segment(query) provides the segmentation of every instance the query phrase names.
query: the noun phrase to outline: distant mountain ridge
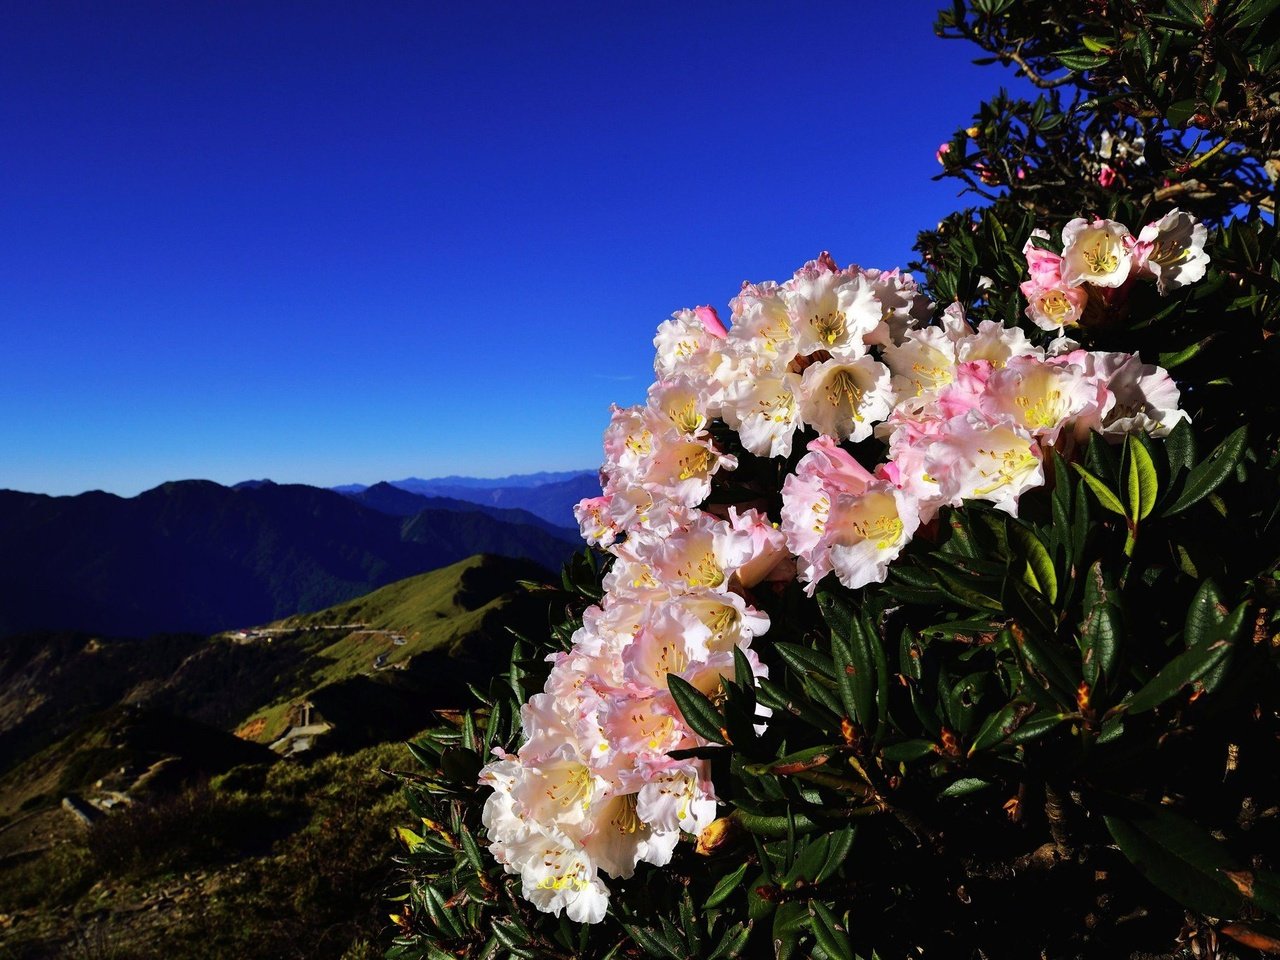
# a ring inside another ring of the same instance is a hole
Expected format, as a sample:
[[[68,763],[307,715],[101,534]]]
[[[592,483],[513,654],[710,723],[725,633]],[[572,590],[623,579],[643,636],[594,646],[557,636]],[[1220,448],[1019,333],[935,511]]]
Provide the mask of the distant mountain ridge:
[[[462,477],[449,477],[433,479],[410,478],[373,485],[378,488],[388,486],[424,497],[440,497],[492,507],[527,511],[561,528],[578,529],[573,514],[573,506],[584,498],[598,496],[600,492],[599,476],[597,470],[523,475],[488,480]],[[374,488],[355,485],[333,488],[348,496],[359,497]]]
[[[0,636],[31,630],[83,630],[108,635],[136,636],[159,632],[209,633],[319,609],[361,595],[390,582],[444,566],[479,552],[522,558],[554,570],[577,546],[574,533],[517,511],[495,511],[439,500],[411,513],[369,507],[353,497],[315,487],[255,481],[229,488],[209,481],[172,481],[128,499],[97,491],[67,498],[0,490]]]

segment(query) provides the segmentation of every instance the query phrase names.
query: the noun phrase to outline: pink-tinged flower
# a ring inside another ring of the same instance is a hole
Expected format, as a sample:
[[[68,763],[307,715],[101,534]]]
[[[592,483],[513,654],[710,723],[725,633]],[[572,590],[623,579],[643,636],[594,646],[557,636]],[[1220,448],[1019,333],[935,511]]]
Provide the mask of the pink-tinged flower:
[[[704,590],[728,590],[730,576],[752,556],[751,533],[734,529],[728,522],[716,519],[709,514],[697,512],[687,525],[660,542],[645,545],[640,553],[650,555],[652,567],[659,581],[674,593],[693,592]]]
[[[825,436],[858,442],[870,436],[874,424],[887,418],[893,405],[890,368],[868,356],[863,356],[855,360],[831,359],[812,364],[805,369],[800,388],[800,410],[802,419]]]
[[[798,353],[804,357],[821,350],[837,358],[854,360],[866,354],[867,348],[865,337],[877,329],[882,319],[882,307],[876,298],[873,286],[855,266],[839,270],[828,253],[824,252],[818,259],[805,264],[780,290],[796,332]]]
[[[624,653],[634,660],[628,662],[629,671],[633,662],[641,663],[645,671],[653,671],[662,686],[647,682],[647,689],[611,697],[603,715],[605,733],[611,745],[632,760],[631,770],[636,759],[661,759],[672,750],[698,745],[685,723],[679,710],[665,688],[667,673],[679,673],[688,666],[687,660],[679,670],[646,661],[645,654],[654,643],[647,632],[642,632],[636,643]],[[646,681],[650,679],[649,672],[643,672]]]
[[[571,830],[582,823],[590,814],[592,807],[608,788],[608,782],[588,765],[574,742],[565,742],[553,752],[530,762],[522,757],[523,775],[512,788],[513,807],[522,819],[542,825]]]
[[[985,320],[979,324],[977,331],[956,341],[957,359],[962,362],[986,361],[997,370],[1013,357],[1028,356],[1043,357],[1043,350],[1030,342],[1019,327],[1007,327],[997,321]]]
[[[1210,259],[1204,248],[1207,241],[1207,231],[1204,225],[1187,213],[1174,209],[1159,220],[1145,226],[1140,232],[1133,252],[1136,266],[1144,273],[1156,277],[1158,292],[1163,296],[1203,278]]]
[[[539,832],[526,843],[527,850],[520,859],[520,870],[523,897],[533,903],[537,909],[558,915],[563,911],[571,920],[581,923],[594,923],[602,921],[607,911],[609,891],[598,877],[596,866],[580,843],[553,829]]]
[[[724,339],[727,335],[727,330],[713,306],[705,305],[694,308],[694,313],[701,322],[706,332],[717,339]]]
[[[882,345],[901,343],[908,330],[926,325],[932,314],[934,304],[920,292],[914,276],[896,269],[886,271],[872,268],[863,270],[863,277],[870,285],[882,312],[881,323],[864,337],[865,343]]]
[[[981,410],[992,420],[1003,420],[1020,428],[1046,445],[1053,445],[1063,427],[1078,438],[1086,435],[1089,427],[1098,422],[1113,400],[1105,388],[1076,365],[1058,362],[1050,363],[1026,357],[1011,359],[1004,369],[992,373],[980,401]]]
[[[1114,396],[1114,404],[1104,413],[1099,431],[1109,438],[1121,438],[1126,434],[1144,430],[1154,437],[1165,437],[1179,421],[1191,419],[1186,411],[1179,408],[1180,391],[1168,371],[1156,365],[1144,363],[1134,354],[1079,351],[1071,356],[1077,356],[1087,375],[1101,383]]]
[[[732,530],[744,537],[743,541],[747,546],[747,554],[734,571],[733,583],[748,589],[767,579],[787,579],[791,571],[784,537],[777,525],[771,522],[766,515],[753,508],[740,512],[734,506],[729,506],[729,523]]]
[[[653,491],[646,489],[637,482],[611,485],[609,495],[609,519],[618,530],[632,531],[643,531],[660,536],[667,536],[686,521],[685,507],[663,496],[655,497]]]
[[[546,693],[538,693],[521,706],[521,727],[526,739],[519,751],[520,760],[527,764],[535,764],[541,760],[550,757],[568,743],[576,743],[578,738],[575,727],[584,715],[567,699],[561,699]],[[595,696],[591,690],[583,691],[584,696]]]
[[[574,514],[579,526],[581,536],[584,541],[592,545],[606,547],[613,543],[620,529],[610,512],[611,495],[591,498],[585,498],[575,505]]]
[[[651,420],[647,417],[645,408],[638,405],[624,408],[615,405],[611,406],[611,418],[604,435],[605,473],[611,480],[618,476],[631,477],[637,474],[641,466],[652,454],[655,443]]]
[[[736,430],[744,447],[757,456],[766,457],[789,456],[795,431],[803,426],[798,400],[802,379],[796,374],[785,371],[775,373],[765,369],[753,372],[747,368],[726,390],[722,410],[723,421]]]
[[[658,378],[667,379],[683,374],[697,382],[713,376],[723,357],[721,345],[724,334],[716,332],[705,324],[704,317],[693,310],[686,309],[678,312],[658,326],[653,343],[656,351],[654,368]]]
[[[890,346],[885,349],[884,357],[893,374],[893,386],[899,400],[935,392],[951,382],[956,364],[956,342],[943,328],[932,327],[909,331],[902,345]]]
[[[1047,331],[1059,331],[1068,326],[1073,326],[1079,323],[1088,300],[1087,292],[1081,287],[1072,287],[1062,283],[1048,287],[1041,287],[1030,281],[1020,284],[1020,290],[1029,302],[1024,314],[1039,327]]]
[[[1126,226],[1115,221],[1100,219],[1090,222],[1081,217],[1071,221],[1064,227],[1062,236],[1064,247],[1062,257],[1061,278],[1069,287],[1086,283],[1101,287],[1114,288],[1123,285],[1129,276],[1132,262],[1131,249],[1134,241]]]
[[[639,479],[645,488],[674,502],[687,507],[696,507],[710,494],[712,478],[719,470],[734,470],[738,460],[730,455],[720,453],[708,439],[668,435],[655,445],[649,457],[639,468]]]
[[[582,843],[585,852],[597,866],[609,876],[623,879],[631,877],[640,861],[663,867],[669,863],[680,836],[680,830],[660,830],[640,819],[637,808],[638,793],[632,792],[614,795],[603,803],[590,831]]]
[[[1044,479],[1040,447],[1025,429],[1006,422],[993,423],[973,413],[948,422],[942,434],[928,446],[924,460],[924,471],[939,480],[943,500],[955,506],[968,499],[984,500],[1012,515],[1017,516],[1018,499],[1026,490],[1043,485]]]
[[[952,144],[949,142],[945,142],[940,144],[935,154],[936,159],[938,163],[944,166],[946,165],[946,155],[952,150]]]
[[[649,388],[647,413],[656,433],[672,433],[687,437],[696,437],[703,432],[709,420],[705,394],[698,389],[694,382],[683,376],[670,379],[657,381]]]
[[[1060,283],[1062,259],[1060,255],[1036,245],[1034,239],[1048,240],[1047,231],[1033,230],[1022,251],[1027,262],[1028,272],[1031,282],[1041,287],[1051,287]]]
[[[737,593],[706,590],[674,596],[662,604],[662,609],[681,625],[685,642],[698,658],[705,659],[713,654],[731,652],[734,647],[747,647],[753,638],[767,632],[770,624],[768,616],[752,607]]]
[[[760,284],[744,283],[738,296],[730,302],[733,320],[727,339],[727,347],[743,369],[760,370],[784,371],[795,357],[797,350],[796,332],[779,286],[771,281]],[[731,375],[721,378],[728,382],[736,379]]]
[[[840,494],[834,498],[827,529],[831,566],[841,583],[852,589],[885,581],[889,566],[910,540],[920,522],[918,507],[907,493],[887,482],[877,481],[860,494]]]
[[[715,819],[716,799],[710,780],[706,775],[702,761],[670,761],[665,768],[652,770],[638,792],[637,811],[643,821],[661,830],[681,830],[687,833],[698,834]]]
[[[808,592],[812,594],[814,585],[831,569],[827,539],[829,521],[833,503],[837,496],[862,494],[876,481],[875,477],[829,437],[821,437],[809,444],[807,454],[799,463],[795,472],[784,480],[782,492],[781,528],[787,547],[799,560],[797,572],[801,580],[809,585]]]
[[[987,385],[993,373],[993,364],[986,360],[976,360],[957,364],[952,382],[940,390],[933,404],[940,418],[946,420],[966,414],[971,410],[978,409],[987,390]]]
[[[1104,163],[1101,167],[1097,177],[1099,185],[1104,188],[1111,188],[1117,177],[1117,171],[1109,165]]]

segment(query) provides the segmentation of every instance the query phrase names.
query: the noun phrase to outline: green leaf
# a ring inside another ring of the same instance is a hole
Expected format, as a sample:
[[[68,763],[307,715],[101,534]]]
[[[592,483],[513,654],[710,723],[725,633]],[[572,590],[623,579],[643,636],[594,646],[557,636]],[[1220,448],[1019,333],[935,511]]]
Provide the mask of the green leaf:
[[[831,834],[827,856],[814,879],[814,883],[821,883],[833,876],[843,864],[852,848],[856,835],[857,829],[856,825],[851,825],[843,829]]]
[[[1188,649],[1174,658],[1149,682],[1142,688],[1123,706],[1131,714],[1138,714],[1154,708],[1171,698],[1187,685],[1195,682],[1219,664],[1231,650],[1231,646],[1224,640],[1213,644]]]
[[[741,885],[749,865],[749,861],[744,861],[737,869],[726,875],[719,880],[708,897],[704,904],[704,909],[715,907],[725,900]]]
[[[786,642],[774,643],[774,648],[792,670],[802,675],[809,671],[819,674],[833,681],[836,679],[836,669],[831,658],[825,654],[809,648]]]
[[[718,960],[738,957],[745,948],[751,934],[752,928],[750,923],[745,924],[739,923],[728,928],[720,942],[712,953],[708,955],[707,960]]]
[[[1119,650],[1123,626],[1122,614],[1114,589],[1107,580],[1101,561],[1096,561],[1091,567],[1085,579],[1084,604],[1085,616],[1081,626],[1080,645],[1083,658],[1083,677],[1091,688],[1097,688],[1100,680],[1104,681],[1112,677]]]
[[[876,722],[875,695],[877,680],[868,641],[858,612],[837,592],[823,590],[818,594],[819,605],[831,629],[832,659],[836,674],[837,689],[847,716],[861,725],[870,734]]]
[[[1220,486],[1235,469],[1243,454],[1247,443],[1247,426],[1242,426],[1231,434],[1202,462],[1190,471],[1181,493],[1172,505],[1161,514],[1166,517],[1179,513],[1206,497]]]
[[[1187,420],[1180,420],[1169,433],[1164,445],[1170,469],[1171,476],[1175,476],[1183,470],[1190,470],[1196,460],[1196,444],[1194,432]]]
[[[986,788],[992,785],[990,781],[973,777],[969,777],[956,780],[943,790],[938,796],[943,797],[958,797],[970,794]]]
[[[1123,517],[1127,516],[1124,507],[1118,497],[1099,479],[1078,464],[1072,464],[1074,470],[1081,476],[1104,508]]]
[[[883,749],[882,753],[886,761],[893,763],[913,761],[936,753],[936,746],[932,741],[923,739],[913,739],[888,746]]]
[[[1197,111],[1197,104],[1195,98],[1188,98],[1172,104],[1165,111],[1166,119],[1171,126],[1180,127],[1186,124]]]
[[[674,674],[667,674],[668,688],[684,718],[694,732],[711,742],[723,744],[728,742],[722,731],[723,719],[708,698],[686,681]]]
[[[1008,527],[1011,538],[1019,547],[1025,559],[1026,567],[1023,574],[1024,581],[1032,588],[1047,598],[1050,603],[1056,602],[1058,595],[1058,580],[1052,559],[1040,539],[1030,530],[1018,523],[1011,522]]]
[[[1016,729],[1016,719],[1030,708],[1026,700],[1015,699],[998,711],[990,715],[976,734],[968,751],[969,757],[1000,742]]]
[[[1138,521],[1149,515],[1156,502],[1158,491],[1158,480],[1154,464],[1150,455],[1144,446],[1130,435],[1126,440],[1126,451],[1128,455],[1128,479],[1129,516]]]
[[[1034,714],[1016,727],[1007,737],[1010,742],[1016,744],[1022,744],[1030,742],[1046,734],[1067,719],[1069,715],[1051,710],[1043,710]]]
[[[854,960],[851,944],[846,932],[826,905],[817,899],[809,901],[809,909],[811,917],[811,924],[817,943],[831,960]]]
[[[788,960],[794,955],[799,944],[799,929],[808,928],[808,913],[803,904],[796,902],[788,902],[779,905],[774,915],[772,930],[775,960]]]
[[[1143,805],[1140,809],[1135,805],[1120,813],[1104,815],[1104,823],[1124,855],[1152,884],[1184,906],[1207,915],[1222,918],[1233,918],[1239,914],[1241,899],[1235,887],[1222,871],[1237,869],[1237,865],[1224,848],[1194,824],[1167,808]]]
[[[1109,63],[1109,57],[1090,53],[1086,49],[1076,52],[1058,52],[1053,55],[1065,67],[1072,70],[1081,71],[1088,71]]]
[[[1210,578],[1206,578],[1201,583],[1188,608],[1184,629],[1184,640],[1187,647],[1196,647],[1210,642],[1215,628],[1220,624],[1224,616],[1219,608],[1223,606],[1223,599],[1215,582]]]

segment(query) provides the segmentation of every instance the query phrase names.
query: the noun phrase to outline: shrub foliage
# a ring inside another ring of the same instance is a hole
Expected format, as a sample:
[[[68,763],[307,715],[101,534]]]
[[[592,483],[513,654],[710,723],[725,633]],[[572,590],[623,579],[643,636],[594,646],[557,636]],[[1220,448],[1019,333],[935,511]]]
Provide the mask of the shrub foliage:
[[[944,171],[978,202],[918,236],[919,268],[934,301],[964,303],[971,319],[1024,325],[1022,244],[1036,227],[1057,233],[1071,217],[1104,217],[1139,225],[1180,207],[1210,224],[1212,264],[1204,280],[1166,299],[1136,287],[1125,308],[1093,312],[1071,334],[1089,349],[1137,352],[1174,373],[1191,417],[1162,442],[1136,434],[1114,447],[1095,436],[1077,465],[1052,457],[1050,484],[1024,495],[1018,519],[975,502],[943,511],[935,537],[914,540],[883,583],[852,592],[827,579],[811,601],[796,584],[751,596],[773,625],[756,648],[772,677],[756,683],[747,664],[710,699],[689,688],[672,690],[688,722],[703,738],[723,816],[697,845],[681,843],[671,864],[616,882],[607,921],[590,927],[536,912],[486,851],[477,774],[492,747],[517,748],[520,704],[542,688],[547,652],[567,648],[580,611],[599,598],[600,560],[583,554],[548,596],[568,616],[544,637],[522,638],[476,711],[452,719],[413,747],[424,769],[407,784],[418,823],[402,831],[404,880],[392,957],[901,957],[1247,957],[1280,950],[1280,642],[1277,637],[1280,547],[1279,271],[1274,220],[1280,120],[1280,21],[1275,0],[1065,0],[1048,8],[1005,0],[959,0],[938,16],[937,33],[977,44],[985,61],[1013,66],[1038,89],[1034,100],[998,94],[940,152]],[[752,730],[756,701],[775,711],[762,737]]]

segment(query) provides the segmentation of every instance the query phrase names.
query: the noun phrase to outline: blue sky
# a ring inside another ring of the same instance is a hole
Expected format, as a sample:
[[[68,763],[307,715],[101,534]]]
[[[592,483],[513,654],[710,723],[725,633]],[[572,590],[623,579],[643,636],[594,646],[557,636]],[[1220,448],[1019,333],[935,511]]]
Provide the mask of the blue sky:
[[[934,151],[1009,75],[969,64],[974,49],[932,37],[933,2],[907,0],[872,18],[863,4],[665,3],[245,3],[52,3],[8,5],[0,47],[0,487],[68,494],[98,488],[129,495],[168,479],[202,477],[230,483],[250,477],[323,484],[457,473],[483,476],[596,466],[609,402],[638,402],[651,378],[652,329],[676,308],[710,302],[722,309],[743,280],[781,279],[823,249],[869,267],[906,263],[915,233],[958,206],[955,183],[933,183]]]

